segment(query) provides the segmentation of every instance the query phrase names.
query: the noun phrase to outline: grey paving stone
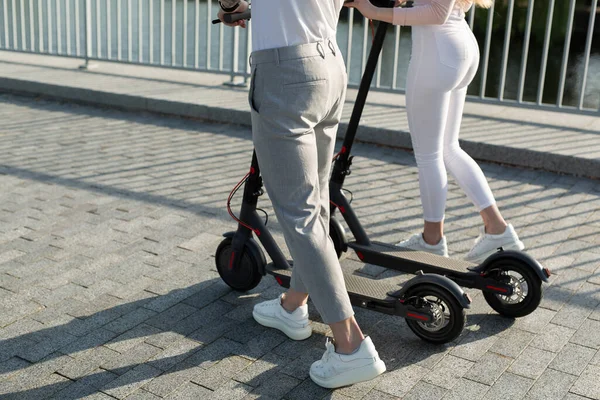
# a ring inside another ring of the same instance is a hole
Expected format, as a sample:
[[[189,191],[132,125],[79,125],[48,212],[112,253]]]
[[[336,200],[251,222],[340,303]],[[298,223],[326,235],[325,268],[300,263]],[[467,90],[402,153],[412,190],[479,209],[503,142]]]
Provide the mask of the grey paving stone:
[[[332,393],[331,390],[323,388],[317,385],[310,379],[305,379],[301,384],[297,386],[290,392],[284,397],[289,400],[319,399],[325,398],[328,395]]]
[[[450,390],[444,395],[443,400],[457,400],[470,399],[475,400],[482,399],[489,389],[490,387],[481,383],[476,382],[468,379],[463,378]]]
[[[557,354],[532,347],[528,347],[523,352],[508,369],[509,372],[525,377],[526,377],[536,380],[543,372],[554,358]]]
[[[532,333],[520,330],[521,329],[512,328],[500,336],[490,349],[491,352],[502,355],[506,357],[517,358],[521,353],[534,339],[539,340],[537,336]]]
[[[586,320],[572,337],[569,341],[572,343],[594,348],[596,349],[600,349],[600,321]]]
[[[104,393],[119,399],[123,399],[147,383],[162,372],[158,369],[150,366],[142,364],[122,375],[118,378],[110,383],[108,388],[103,390]]]
[[[486,399],[504,399],[508,398],[513,399],[520,399],[524,397],[533,384],[534,380],[516,375],[506,372],[495,383],[485,396]]]
[[[142,389],[140,389],[127,396],[126,399],[129,400],[160,400],[161,398],[149,392]]]
[[[550,368],[570,374],[578,376],[581,374],[587,365],[593,358],[596,352],[596,350],[590,348],[568,343],[549,365]]]
[[[470,380],[475,381],[487,385],[492,385],[504,372],[511,364],[514,360],[508,357],[490,352],[488,352],[474,364],[469,371],[464,374],[464,377]]]
[[[576,381],[577,377],[569,374],[551,369],[546,369],[536,382],[528,393],[525,399],[530,400],[538,399],[543,400],[549,400],[553,399],[560,400],[567,394],[572,384]]]
[[[291,359],[271,352],[266,354],[261,358],[254,362],[238,373],[233,376],[233,379],[237,381],[254,387],[258,387],[267,381],[271,380],[273,375],[293,360]]]
[[[309,373],[310,367],[312,363],[320,359],[323,355],[323,350],[313,348],[300,355],[300,356],[283,368],[282,368],[281,372],[290,376],[303,380],[309,378]]]
[[[104,326],[103,328],[117,333],[123,333],[146,321],[157,314],[155,311],[149,310],[145,308],[140,307],[117,319]]]
[[[517,319],[514,326],[517,328],[533,333],[537,334],[541,333],[546,329],[546,325],[550,322],[556,313],[555,311],[538,308],[535,312],[525,317]]]
[[[412,388],[425,376],[429,373],[429,369],[414,365],[410,365],[399,369],[395,370],[384,375],[382,379],[375,389],[394,396],[402,397],[409,393]]]
[[[450,353],[451,355],[473,361],[479,360],[495,343],[499,337],[491,336],[484,332],[470,332],[463,337],[463,338],[455,348]]]
[[[600,399],[600,380],[598,380],[598,376],[600,376],[600,366],[592,365],[588,365],[584,371],[574,384],[570,390],[570,392],[586,397],[594,399]]]
[[[192,382],[212,390],[218,389],[223,383],[231,378],[231,377],[251,364],[250,360],[237,356],[231,356],[221,360],[217,363],[201,373],[192,379]]]
[[[430,399],[433,400],[437,399],[441,399],[448,390],[428,383],[420,381],[411,390],[404,398],[408,400],[426,400]]]
[[[424,381],[442,388],[448,389],[452,389],[455,384],[468,372],[475,363],[456,357],[449,355],[443,359],[437,364],[435,366],[429,374],[423,378]]]
[[[531,346],[543,350],[554,352],[559,352],[568,342],[576,331],[574,329],[550,323],[546,328],[543,333],[539,334],[531,343]]]
[[[302,382],[298,379],[289,376],[285,374],[277,373],[270,378],[272,379],[267,380],[261,385],[257,387],[250,393],[250,397],[257,396],[254,398],[263,398],[263,397],[280,399],[290,392]]]
[[[190,382],[188,382],[183,385],[177,391],[170,394],[166,399],[171,400],[194,400],[199,399],[210,398],[213,392],[208,389]],[[161,399],[158,396],[157,399]]]
[[[151,365],[164,371],[168,370],[201,349],[201,345],[195,341],[183,338],[172,344],[172,345],[148,360]]]
[[[234,400],[241,399],[247,395],[251,392],[252,388],[248,386],[241,383],[230,380],[229,382],[221,387],[212,393],[211,399],[220,400]]]

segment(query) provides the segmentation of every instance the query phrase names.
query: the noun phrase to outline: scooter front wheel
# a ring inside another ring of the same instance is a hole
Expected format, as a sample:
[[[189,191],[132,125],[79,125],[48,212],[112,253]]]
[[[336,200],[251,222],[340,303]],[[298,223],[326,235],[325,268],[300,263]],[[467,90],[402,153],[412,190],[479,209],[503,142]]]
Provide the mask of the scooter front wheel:
[[[504,316],[514,318],[522,317],[531,314],[539,305],[543,296],[543,288],[541,280],[537,274],[525,265],[515,260],[504,260],[500,259],[488,267],[485,271],[487,277],[495,279],[504,284],[512,286],[513,292],[511,296],[484,291],[483,294],[487,302],[495,311]]]
[[[235,290],[240,291],[247,291],[256,287],[260,282],[262,278],[261,270],[264,270],[265,260],[261,249],[254,242],[248,241],[244,246],[241,258],[236,266],[233,265],[233,259],[232,238],[227,237],[223,240],[218,247],[215,256],[215,260],[218,273],[225,283]]]
[[[464,309],[452,294],[445,289],[441,287],[429,284],[423,284],[416,287],[407,292],[405,304],[409,304],[418,309],[432,313],[434,316],[434,320],[430,322],[425,322],[408,319],[406,321],[411,330],[419,337],[423,340],[435,344],[442,344],[450,342],[459,337],[463,330],[466,322],[466,314]]]

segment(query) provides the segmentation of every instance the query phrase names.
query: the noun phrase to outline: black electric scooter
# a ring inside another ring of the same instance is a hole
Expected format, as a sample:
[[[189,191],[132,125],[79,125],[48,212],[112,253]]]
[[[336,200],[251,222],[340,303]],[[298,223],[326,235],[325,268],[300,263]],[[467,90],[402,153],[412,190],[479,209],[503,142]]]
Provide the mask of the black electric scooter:
[[[513,251],[505,251],[501,248],[479,265],[422,252],[405,249],[397,246],[370,240],[342,190],[345,179],[351,172],[352,157],[350,153],[357,131],[359,123],[389,24],[380,22],[376,33],[341,150],[335,161],[330,181],[330,197],[332,204],[330,226],[330,234],[339,256],[350,248],[354,250],[361,261],[372,264],[409,273],[431,273],[446,276],[463,287],[479,289],[490,306],[501,315],[509,317],[520,317],[528,315],[536,309],[540,303],[543,295],[542,281],[547,282],[551,272],[542,266],[534,259],[525,253]],[[335,218],[334,213],[336,209],[340,211],[354,237],[354,241],[348,241],[342,224]]]
[[[466,320],[464,308],[470,308],[471,299],[457,283],[441,275],[420,273],[401,286],[397,286],[349,273],[344,273],[345,282],[351,302],[355,306],[391,315],[404,316],[411,330],[423,340],[434,343],[447,343],[457,338],[463,330]],[[289,288],[292,271],[292,262],[287,260],[267,228],[265,223],[257,211],[258,199],[263,193],[258,161],[255,152],[252,158],[250,171],[234,190],[228,201],[228,208],[232,195],[244,183],[244,191],[237,231],[225,233],[225,238],[217,248],[215,259],[217,269],[224,282],[234,289],[240,291],[247,291],[257,286],[263,276],[267,274],[273,275],[280,286]],[[268,263],[262,250],[255,240],[256,235],[273,262]],[[237,15],[233,14],[230,21],[249,17],[249,13]]]

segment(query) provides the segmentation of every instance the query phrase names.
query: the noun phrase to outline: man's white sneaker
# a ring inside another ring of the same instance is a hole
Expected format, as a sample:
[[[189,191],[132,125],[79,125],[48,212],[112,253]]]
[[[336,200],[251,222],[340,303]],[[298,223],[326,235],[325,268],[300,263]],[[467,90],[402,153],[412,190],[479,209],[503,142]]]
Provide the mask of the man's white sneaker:
[[[446,238],[447,237],[443,236],[439,243],[435,245],[431,245],[425,242],[421,233],[418,233],[413,235],[408,239],[401,242],[397,244],[397,246],[409,249],[426,252],[434,254],[441,256],[448,257],[448,250]]]
[[[278,298],[256,304],[253,310],[253,317],[258,323],[264,326],[277,329],[286,334],[290,339],[297,340],[304,340],[311,336],[312,330],[308,317],[308,306],[306,305],[299,307],[291,313],[284,309],[281,303],[282,299],[282,294]]]
[[[345,355],[336,353],[334,345],[327,339],[326,346],[326,350],[321,360],[315,362],[311,365],[310,372],[311,379],[317,384],[326,388],[336,388],[370,380],[385,372],[386,368],[384,363],[380,358],[369,336],[365,338],[359,348],[353,354]]]
[[[498,235],[494,235],[485,233],[485,228],[481,228],[481,233],[478,238],[477,238],[473,247],[468,253],[465,258],[467,261],[480,264],[488,257],[498,251],[499,247],[505,250],[514,250],[521,251],[525,247],[522,241],[520,241],[516,232],[511,224],[508,225],[504,233]]]

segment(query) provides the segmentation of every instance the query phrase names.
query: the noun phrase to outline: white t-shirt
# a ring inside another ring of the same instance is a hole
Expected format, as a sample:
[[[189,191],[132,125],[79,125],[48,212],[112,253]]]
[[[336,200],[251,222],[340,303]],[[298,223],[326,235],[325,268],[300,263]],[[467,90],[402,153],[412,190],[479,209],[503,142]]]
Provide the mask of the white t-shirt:
[[[311,43],[327,38],[334,38],[335,36],[340,12],[343,5],[343,0],[252,0],[252,51]]]

